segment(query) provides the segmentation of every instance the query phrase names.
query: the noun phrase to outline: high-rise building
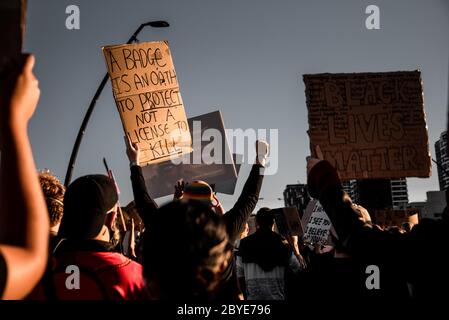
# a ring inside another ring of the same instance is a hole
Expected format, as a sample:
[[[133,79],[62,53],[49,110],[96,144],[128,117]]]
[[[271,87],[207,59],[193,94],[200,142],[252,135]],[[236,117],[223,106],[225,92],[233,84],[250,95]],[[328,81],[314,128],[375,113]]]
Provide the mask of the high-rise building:
[[[420,202],[413,202],[409,204],[410,207],[419,209],[420,213],[420,219],[426,218],[431,219],[440,219],[444,210],[446,206],[446,196],[444,191],[427,191],[426,193],[427,197],[426,201]]]
[[[350,197],[354,203],[359,203],[359,198],[358,185],[357,180],[350,180],[342,182],[343,189]]]
[[[376,210],[389,208],[394,209],[402,209],[407,207],[408,203],[408,192],[406,178],[396,178],[394,179],[379,179],[353,180],[347,181],[343,183],[343,188],[345,191],[351,198],[353,202],[361,205],[371,212]]]
[[[440,134],[440,139],[435,142],[435,146],[436,160],[438,164],[437,169],[439,182],[439,186],[441,191],[445,191],[449,186],[449,173],[448,175],[449,167],[449,159],[447,149],[448,143],[447,134],[447,130]]]
[[[408,191],[406,178],[398,178],[394,179],[390,180],[391,191],[392,201],[392,205],[393,209],[403,209],[407,207],[408,203]]]
[[[307,190],[307,185],[303,184],[291,184],[287,185],[283,193],[285,206],[287,207],[296,206],[301,217],[302,217],[308,204],[310,200],[310,197]]]

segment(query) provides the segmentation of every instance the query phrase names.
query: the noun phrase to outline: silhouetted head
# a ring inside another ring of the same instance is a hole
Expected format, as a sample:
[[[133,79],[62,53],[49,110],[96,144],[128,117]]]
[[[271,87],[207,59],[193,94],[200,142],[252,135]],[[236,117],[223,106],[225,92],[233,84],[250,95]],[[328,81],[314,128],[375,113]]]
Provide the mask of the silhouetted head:
[[[225,223],[221,216],[217,214],[204,202],[193,200],[178,200],[170,203],[160,208],[153,217],[151,225],[147,226],[144,236],[144,253],[143,257],[144,275],[147,281],[149,291],[152,298],[176,300],[206,300],[213,296],[219,282],[222,272],[227,266],[231,253],[232,247],[229,243]]]
[[[63,202],[64,198],[65,188],[62,184],[59,179],[47,170],[39,173],[39,180],[43,191],[49,214],[51,231],[57,232],[63,215]]]
[[[204,202],[205,204],[212,205],[214,200],[213,195],[214,195],[213,191],[211,187],[207,182],[200,180],[195,180],[190,183],[186,184],[182,198],[188,200],[196,200]]]
[[[274,216],[271,210],[272,209],[266,208],[265,207],[260,209],[257,213],[256,218],[256,222],[259,229],[266,230],[272,230],[274,223]]]
[[[186,184],[182,197],[182,199],[189,200],[195,200],[200,201],[209,206],[213,210],[218,213],[222,214],[225,213],[219,210],[219,201],[214,192],[213,187],[206,182],[201,180],[195,180],[190,183]]]
[[[108,229],[112,229],[115,223],[116,213],[118,198],[115,183],[109,177],[102,175],[87,175],[77,179],[68,186],[64,198],[64,213],[59,231],[59,235],[64,238],[74,240],[96,239],[100,234],[105,234]],[[103,239],[108,240],[108,235]]]

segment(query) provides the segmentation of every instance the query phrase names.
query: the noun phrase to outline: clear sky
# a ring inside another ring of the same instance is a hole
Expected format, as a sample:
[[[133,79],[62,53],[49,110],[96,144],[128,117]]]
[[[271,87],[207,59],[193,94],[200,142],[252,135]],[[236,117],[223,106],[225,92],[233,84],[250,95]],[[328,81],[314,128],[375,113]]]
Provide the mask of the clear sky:
[[[37,56],[36,73],[40,81],[41,100],[31,124],[30,135],[38,168],[48,168],[63,180],[75,138],[88,105],[106,69],[101,49],[103,45],[124,43],[141,23],[153,20],[167,20],[171,26],[164,29],[145,28],[139,37],[140,41],[163,40],[169,41],[188,117],[221,109],[227,128],[279,128],[279,169],[276,175],[267,177],[262,188],[260,206],[283,206],[276,198],[281,197],[286,184],[305,182],[305,158],[308,154],[307,115],[302,74],[329,72],[374,72],[421,69],[431,153],[435,159],[434,143],[446,126],[449,58],[449,2],[445,0],[338,0],[319,0],[309,1],[289,0],[267,1],[245,0],[169,0],[159,1],[137,0],[47,0],[29,2],[25,49]],[[90,173],[104,173],[102,158],[106,157],[118,180],[122,193],[122,204],[132,200],[128,163],[124,152],[123,133],[109,83],[98,102],[79,152],[73,178]],[[424,200],[426,190],[438,190],[437,171],[434,165],[431,179],[408,179],[410,201]],[[372,3],[380,7],[380,30],[366,30],[365,25],[365,8]],[[65,28],[66,7],[72,3],[80,7],[80,30],[69,30]],[[249,171],[247,166],[242,169],[236,195]],[[225,206],[232,204],[234,197],[222,196]]]

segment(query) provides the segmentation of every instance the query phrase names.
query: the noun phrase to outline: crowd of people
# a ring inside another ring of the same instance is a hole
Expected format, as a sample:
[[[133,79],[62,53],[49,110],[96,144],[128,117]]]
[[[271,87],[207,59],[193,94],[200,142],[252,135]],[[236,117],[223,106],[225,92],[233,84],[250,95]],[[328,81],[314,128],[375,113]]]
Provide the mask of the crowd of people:
[[[21,71],[2,76],[0,88],[0,141],[1,145],[0,204],[0,298],[5,299],[55,300],[150,300],[195,301],[279,300],[298,301],[322,299],[326,296],[336,299],[393,299],[397,301],[441,299],[441,294],[449,285],[449,265],[446,252],[449,242],[447,209],[440,220],[423,220],[408,231],[384,230],[372,223],[368,213],[355,204],[344,191],[336,169],[323,158],[318,147],[315,157],[309,157],[307,163],[308,189],[311,196],[320,201],[336,232],[332,249],[323,252],[309,246],[296,236],[282,236],[274,231],[275,219],[271,208],[260,208],[256,215],[256,231],[248,236],[248,220],[255,210],[264,178],[264,165],[270,148],[265,141],[257,141],[256,158],[238,199],[230,210],[225,212],[211,186],[206,181],[180,182],[174,188],[174,200],[160,207],[149,195],[142,173],[139,146],[125,139],[136,212],[143,225],[135,231],[134,219],[128,219],[131,235],[126,236],[120,215],[116,184],[109,176],[93,174],[80,177],[65,188],[57,178],[49,172],[37,173],[27,132],[28,125],[39,100],[38,82],[33,73],[34,57],[29,55]],[[380,283],[374,287],[367,285],[367,266],[374,266],[379,269]]]

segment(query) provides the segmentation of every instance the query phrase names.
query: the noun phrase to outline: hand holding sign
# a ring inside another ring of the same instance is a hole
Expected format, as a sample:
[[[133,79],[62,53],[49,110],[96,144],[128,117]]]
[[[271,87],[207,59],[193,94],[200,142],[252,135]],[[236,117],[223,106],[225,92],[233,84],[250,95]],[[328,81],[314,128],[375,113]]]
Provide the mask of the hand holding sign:
[[[424,110],[422,80],[420,71],[401,71],[397,72],[329,74],[303,75],[306,88],[306,100],[308,111],[310,143],[312,153],[315,145],[320,145],[324,155],[324,159],[328,161],[337,169],[342,180],[361,179],[389,179],[393,177],[430,177],[431,169],[428,135]]]
[[[0,95],[1,119],[10,121],[14,125],[27,123],[33,114],[40,96],[40,92],[37,79],[33,73],[33,68],[35,63],[35,59],[33,55],[28,55],[24,63],[22,70],[18,75],[15,73],[10,77],[1,80]],[[9,87],[11,83],[15,83],[13,88]]]
[[[225,211],[221,204],[221,203],[217,197],[215,192],[214,191],[213,197],[216,203],[213,208],[217,214],[221,215],[225,214]]]
[[[170,50],[167,42],[160,41],[102,47],[111,81],[113,94],[125,133],[132,142],[139,144],[141,150],[139,160],[140,166],[166,161],[191,152],[191,137]]]
[[[128,137],[126,136],[124,136],[126,147],[126,153],[130,162],[130,163],[134,163],[139,166],[140,166],[139,157],[140,159],[140,150],[141,152],[139,145],[136,143],[132,143]]]
[[[175,188],[174,196],[174,200],[178,200],[182,198],[184,191],[185,186],[186,184],[183,179],[179,179],[177,182],[177,183],[174,188]]]

